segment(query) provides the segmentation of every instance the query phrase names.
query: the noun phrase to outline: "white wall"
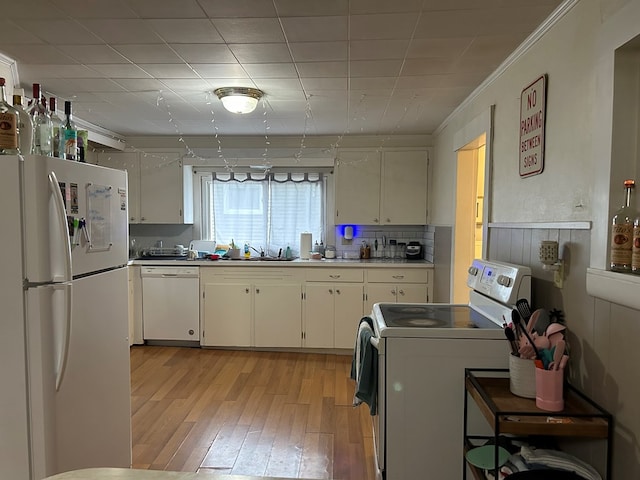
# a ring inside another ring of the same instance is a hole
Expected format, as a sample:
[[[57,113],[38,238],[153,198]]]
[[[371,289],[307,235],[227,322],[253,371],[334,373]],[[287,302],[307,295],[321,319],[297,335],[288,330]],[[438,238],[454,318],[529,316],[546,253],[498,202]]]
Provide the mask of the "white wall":
[[[534,274],[533,293],[535,307],[561,309],[565,312],[571,346],[571,381],[614,414],[616,425],[613,460],[613,478],[627,479],[640,478],[640,389],[636,367],[640,362],[640,350],[631,345],[640,337],[640,325],[638,311],[589,296],[586,289],[587,267],[603,268],[606,255],[606,235],[610,210],[622,200],[621,183],[625,175],[635,175],[637,168],[635,157],[620,166],[619,159],[613,159],[611,134],[613,94],[613,51],[640,32],[640,0],[617,1],[579,0],[554,26],[485,88],[462,105],[434,136],[435,160],[432,165],[432,224],[454,225],[455,159],[453,148],[455,134],[480,114],[495,105],[492,158],[492,189],[489,221],[494,223],[489,232],[489,258],[531,265]],[[519,99],[521,90],[542,74],[548,75],[545,163],[543,174],[523,179],[518,176]],[[537,250],[541,239],[559,240],[568,265],[564,289],[553,287],[551,274],[542,270],[537,258]],[[538,222],[592,222],[592,230],[537,227]],[[596,448],[585,448],[580,452],[598,466],[603,462]],[[612,189],[621,193],[610,201]]]

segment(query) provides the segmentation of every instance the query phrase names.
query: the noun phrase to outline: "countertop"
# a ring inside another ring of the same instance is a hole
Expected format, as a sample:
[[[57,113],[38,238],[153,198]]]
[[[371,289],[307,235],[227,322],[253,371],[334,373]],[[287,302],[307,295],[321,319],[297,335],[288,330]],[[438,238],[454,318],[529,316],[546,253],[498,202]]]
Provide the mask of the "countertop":
[[[188,266],[211,267],[235,267],[239,266],[274,267],[344,267],[352,268],[356,267],[379,268],[433,268],[433,263],[423,260],[389,259],[323,259],[319,260],[305,259],[297,259],[286,261],[267,261],[254,258],[249,260],[244,259],[232,260],[165,260],[160,259],[148,260],[133,259],[129,261],[129,265],[151,266]]]
[[[275,477],[262,477],[233,475],[209,473],[173,472],[135,469],[112,468],[92,468],[67,472],[49,477],[43,480],[207,480],[211,479],[230,480],[282,480]]]

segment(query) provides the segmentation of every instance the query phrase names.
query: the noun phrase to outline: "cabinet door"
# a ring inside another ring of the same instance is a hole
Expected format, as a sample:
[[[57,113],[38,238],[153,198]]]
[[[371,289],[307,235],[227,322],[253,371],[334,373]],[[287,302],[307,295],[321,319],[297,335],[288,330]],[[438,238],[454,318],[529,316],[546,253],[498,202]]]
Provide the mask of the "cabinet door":
[[[300,347],[302,343],[301,336],[302,305],[301,294],[302,289],[300,284],[256,284],[254,295],[254,323],[255,345],[262,347]]]
[[[381,186],[380,215],[381,225],[423,225],[427,223],[427,156],[426,151],[385,151],[382,167],[383,172]]]
[[[335,348],[354,348],[356,336],[359,323],[363,315],[363,285],[345,284],[335,284],[334,307],[335,307],[334,344]]]
[[[371,313],[374,303],[396,303],[397,295],[397,288],[396,284],[388,283],[381,283],[371,284],[371,283],[367,285],[367,298],[365,308],[365,312],[367,315]]]
[[[232,284],[206,283],[203,289],[204,293],[202,322],[203,328],[201,340],[201,346],[251,346],[251,309],[252,301],[251,286],[247,284]]]
[[[397,303],[426,303],[429,301],[428,294],[428,289],[427,285],[421,284],[399,284],[396,286],[397,294]]]
[[[307,283],[306,288],[306,306],[304,332],[304,346],[311,348],[333,348],[334,344],[334,302],[335,292],[334,285],[330,283]]]
[[[140,219],[142,223],[157,224],[178,224],[183,222],[182,170],[181,161],[175,158],[175,154],[168,154],[164,155],[158,154],[158,157],[145,157],[140,159]]]
[[[380,153],[373,151],[362,151],[358,152],[342,152],[339,156],[336,172],[336,213],[335,218],[336,224],[361,224],[376,225],[380,223]]]
[[[140,223],[140,175],[138,154],[125,152],[100,152],[97,157],[97,164],[103,166],[126,171],[128,179],[127,194],[129,223]]]

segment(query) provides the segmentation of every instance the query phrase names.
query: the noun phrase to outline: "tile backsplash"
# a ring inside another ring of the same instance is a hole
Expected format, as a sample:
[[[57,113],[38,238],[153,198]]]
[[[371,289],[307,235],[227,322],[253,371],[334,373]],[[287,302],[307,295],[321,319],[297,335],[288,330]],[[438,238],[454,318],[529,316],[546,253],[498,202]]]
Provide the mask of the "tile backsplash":
[[[337,256],[345,258],[358,258],[360,249],[363,243],[371,246],[371,258],[393,258],[394,251],[398,257],[398,248],[392,248],[391,241],[395,240],[396,244],[401,243],[407,244],[412,241],[416,241],[423,245],[423,255],[426,260],[433,261],[434,232],[427,226],[358,226],[354,230],[354,238],[350,240],[344,240],[343,227],[336,227],[335,234]],[[386,247],[383,246],[383,239],[386,239]],[[375,247],[376,238],[378,245],[377,251]]]

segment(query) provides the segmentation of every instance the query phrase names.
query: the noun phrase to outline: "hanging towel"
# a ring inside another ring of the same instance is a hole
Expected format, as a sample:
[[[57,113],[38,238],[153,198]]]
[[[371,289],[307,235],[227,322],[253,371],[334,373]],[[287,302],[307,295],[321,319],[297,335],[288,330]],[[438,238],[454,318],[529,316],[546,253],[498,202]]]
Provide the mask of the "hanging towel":
[[[373,329],[373,320],[369,317],[363,317],[359,324],[355,345],[351,371],[351,378],[355,381],[356,385],[353,403],[355,407],[363,402],[368,404],[370,408],[370,415],[375,415],[377,411],[377,389],[378,367],[378,353],[377,349],[373,347],[370,341],[375,335]]]

